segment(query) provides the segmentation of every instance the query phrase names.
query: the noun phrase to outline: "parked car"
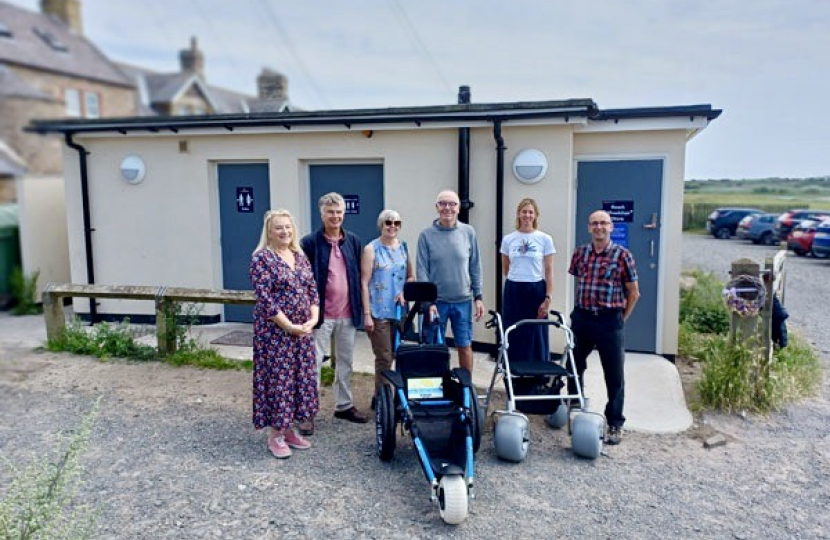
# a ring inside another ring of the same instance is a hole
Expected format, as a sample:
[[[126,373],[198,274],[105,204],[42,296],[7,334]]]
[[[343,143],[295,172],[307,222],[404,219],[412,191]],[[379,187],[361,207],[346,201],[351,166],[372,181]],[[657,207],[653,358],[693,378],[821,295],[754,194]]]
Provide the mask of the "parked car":
[[[778,217],[775,227],[776,235],[782,240],[786,240],[793,227],[804,220],[821,220],[830,217],[830,211],[826,210],[799,209],[789,211],[782,214]]]
[[[814,235],[812,246],[812,253],[814,257],[823,258],[830,256],[830,220],[827,220],[819,224]]]
[[[737,227],[740,220],[750,214],[762,214],[762,210],[751,208],[741,208],[732,207],[728,208],[719,208],[714,211],[708,216],[706,225],[707,231],[717,238],[723,239],[727,239],[731,236],[736,234]]]
[[[787,238],[787,247],[799,256],[805,256],[811,253],[815,235],[820,221],[807,219],[802,221],[791,230]]]
[[[778,216],[777,214],[756,214],[748,216],[741,223],[748,219],[750,220],[748,226],[741,236],[741,224],[739,224],[738,232],[738,236],[751,241],[755,244],[774,245],[779,241],[774,229]]]
[[[759,214],[749,214],[740,220],[736,229],[736,236],[740,239],[744,239],[744,240],[748,238],[748,232],[752,222],[753,218]]]

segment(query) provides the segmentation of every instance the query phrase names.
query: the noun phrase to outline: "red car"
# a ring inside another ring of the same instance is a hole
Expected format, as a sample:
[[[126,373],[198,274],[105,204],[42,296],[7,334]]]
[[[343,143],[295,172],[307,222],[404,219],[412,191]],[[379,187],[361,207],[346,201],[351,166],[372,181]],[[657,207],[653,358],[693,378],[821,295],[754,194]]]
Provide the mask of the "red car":
[[[791,230],[787,238],[787,247],[799,256],[805,256],[812,253],[812,245],[816,231],[821,221],[813,220],[803,220]]]
[[[816,220],[821,221],[830,217],[830,211],[822,210],[815,210],[803,209],[801,210],[791,210],[780,215],[775,226],[775,232],[781,240],[786,240],[793,227],[804,220]]]

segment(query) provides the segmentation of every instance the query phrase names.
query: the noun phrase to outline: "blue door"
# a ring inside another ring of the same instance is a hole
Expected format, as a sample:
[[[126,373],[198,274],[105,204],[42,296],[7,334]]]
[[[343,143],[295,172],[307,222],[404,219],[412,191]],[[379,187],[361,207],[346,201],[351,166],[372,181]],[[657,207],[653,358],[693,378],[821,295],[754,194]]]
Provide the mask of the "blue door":
[[[356,164],[354,165],[311,165],[309,170],[310,178],[310,211],[312,231],[318,230],[322,225],[318,204],[319,197],[330,192],[339,192],[346,201],[346,213],[343,227],[358,236],[365,244],[379,236],[377,225],[377,217],[384,207],[383,167],[379,164]]]
[[[223,280],[223,289],[252,290],[249,271],[252,252],[258,243],[262,228],[264,214],[270,208],[269,176],[267,164],[219,164],[217,173],[219,196],[219,208]],[[225,305],[225,322],[253,322],[253,306]]]
[[[587,224],[588,218],[593,211],[604,208],[611,215],[614,226],[612,240],[627,247],[633,254],[639,278],[639,285],[641,296],[633,313],[627,322],[625,340],[627,350],[642,352],[656,352],[658,320],[657,315],[659,265],[660,261],[660,226],[663,166],[662,160],[621,160],[617,161],[578,161],[577,168],[576,246],[592,241]]]

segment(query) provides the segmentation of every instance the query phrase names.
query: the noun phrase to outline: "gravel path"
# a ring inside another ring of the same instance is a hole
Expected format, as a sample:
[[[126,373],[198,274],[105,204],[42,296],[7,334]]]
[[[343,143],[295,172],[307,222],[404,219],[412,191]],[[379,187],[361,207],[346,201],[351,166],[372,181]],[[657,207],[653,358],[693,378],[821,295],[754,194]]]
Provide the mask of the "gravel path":
[[[477,498],[471,502],[469,519],[457,528],[442,524],[407,439],[400,437],[394,462],[384,465],[374,455],[373,424],[358,426],[331,419],[331,393],[323,395],[323,416],[312,449],[280,462],[268,456],[263,435],[250,429],[250,375],[243,373],[224,373],[112,362],[8,348],[0,351],[0,455],[18,461],[55,443],[57,431],[74,427],[96,396],[103,395],[102,408],[85,461],[87,474],[83,498],[101,509],[98,539],[247,539],[266,538],[397,539],[444,538],[471,539],[540,538],[633,539],[830,539],[830,496],[825,484],[830,478],[830,441],[827,430],[830,408],[825,387],[822,397],[764,418],[711,414],[704,420],[729,438],[728,445],[707,451],[692,434],[664,435],[627,434],[621,446],[605,448],[607,454],[592,462],[572,457],[567,438],[534,420],[530,453],[523,464],[507,464],[496,458],[489,429],[477,458]],[[815,320],[828,310],[816,307],[830,299],[830,290],[813,285],[826,275],[830,261],[792,259],[786,301],[793,320],[824,351],[830,350],[829,322]],[[739,242],[688,236],[683,239],[684,264],[725,272],[731,259],[744,255],[759,259],[770,249]],[[360,402],[368,402],[371,378],[358,377]]]

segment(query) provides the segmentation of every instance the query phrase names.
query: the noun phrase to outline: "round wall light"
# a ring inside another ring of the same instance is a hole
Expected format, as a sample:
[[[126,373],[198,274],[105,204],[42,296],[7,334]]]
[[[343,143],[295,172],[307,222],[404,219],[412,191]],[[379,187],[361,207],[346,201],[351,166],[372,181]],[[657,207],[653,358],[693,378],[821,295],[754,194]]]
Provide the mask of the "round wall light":
[[[521,182],[527,184],[535,184],[544,178],[548,168],[548,163],[544,154],[540,151],[536,149],[524,149],[517,154],[513,162],[513,172],[515,177]]]
[[[121,178],[126,182],[130,184],[138,184],[143,181],[146,173],[146,167],[143,159],[135,155],[129,155],[122,160],[120,167]]]

